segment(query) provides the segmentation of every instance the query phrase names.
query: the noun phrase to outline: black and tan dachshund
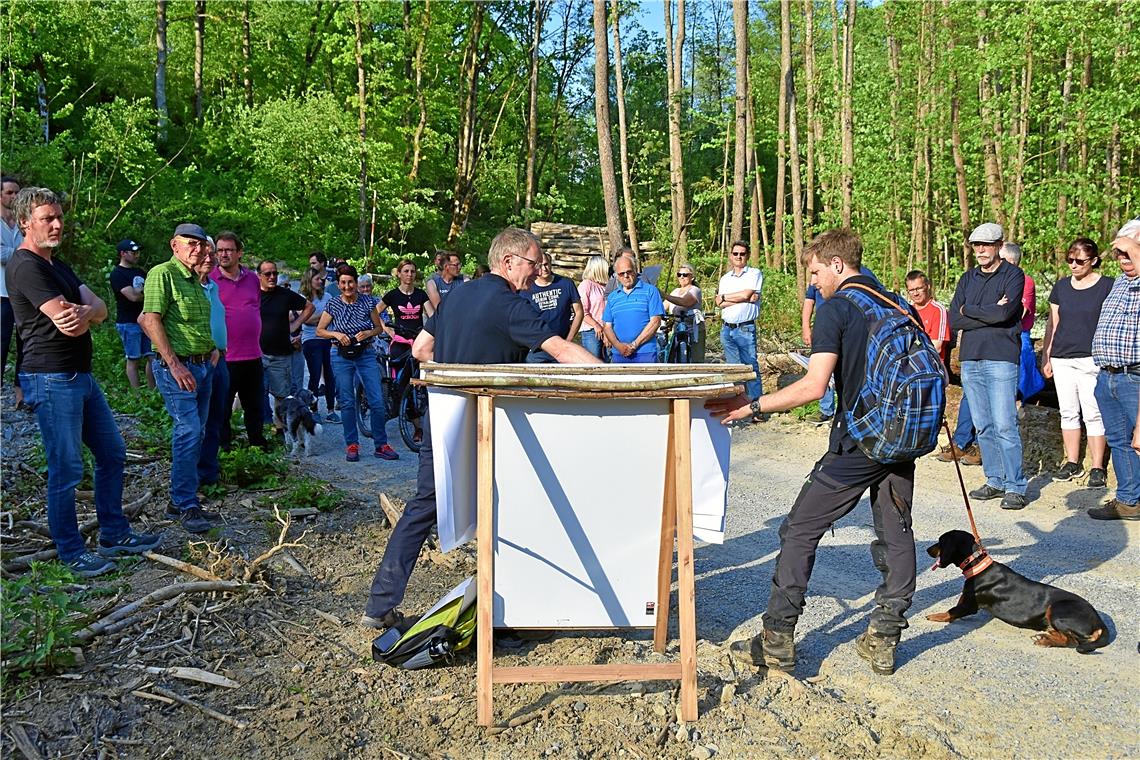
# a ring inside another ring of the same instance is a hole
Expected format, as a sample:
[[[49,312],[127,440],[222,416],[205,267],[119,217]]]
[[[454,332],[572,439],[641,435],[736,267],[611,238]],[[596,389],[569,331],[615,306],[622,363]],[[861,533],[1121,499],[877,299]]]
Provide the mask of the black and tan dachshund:
[[[1028,579],[1004,565],[993,560],[967,531],[953,530],[943,534],[937,543],[927,548],[927,553],[938,560],[931,569],[958,566],[966,578],[962,594],[956,605],[946,612],[927,615],[927,619],[936,622],[948,622],[971,615],[982,608],[1009,625],[1043,631],[1035,637],[1036,645],[1050,647],[1075,647],[1079,653],[1086,654],[1109,644],[1110,636],[1104,623],[1094,607],[1084,598],[1053,586]]]

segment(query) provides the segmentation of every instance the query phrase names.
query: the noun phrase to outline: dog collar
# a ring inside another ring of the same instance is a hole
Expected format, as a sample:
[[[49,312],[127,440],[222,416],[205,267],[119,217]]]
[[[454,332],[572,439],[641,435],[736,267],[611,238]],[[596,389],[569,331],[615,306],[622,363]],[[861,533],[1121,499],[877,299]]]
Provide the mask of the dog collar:
[[[988,554],[984,548],[980,548],[958,565],[966,579],[973,578],[987,569],[993,564],[993,560]]]

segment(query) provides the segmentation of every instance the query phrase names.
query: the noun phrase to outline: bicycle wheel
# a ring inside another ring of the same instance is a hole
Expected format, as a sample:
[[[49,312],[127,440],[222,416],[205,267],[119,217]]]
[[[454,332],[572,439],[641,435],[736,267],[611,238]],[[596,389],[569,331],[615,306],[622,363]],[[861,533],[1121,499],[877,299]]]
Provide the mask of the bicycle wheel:
[[[401,397],[399,407],[399,427],[402,439],[409,450],[419,453],[422,443],[415,441],[416,421],[422,419],[427,409],[427,392],[425,388],[408,384]]]
[[[355,403],[358,431],[366,437],[372,438],[370,409],[366,395],[364,392],[363,385],[358,382],[356,385]]]
[[[690,356],[689,351],[690,349],[687,338],[688,337],[677,342],[677,352],[676,363],[686,364],[690,362]]]

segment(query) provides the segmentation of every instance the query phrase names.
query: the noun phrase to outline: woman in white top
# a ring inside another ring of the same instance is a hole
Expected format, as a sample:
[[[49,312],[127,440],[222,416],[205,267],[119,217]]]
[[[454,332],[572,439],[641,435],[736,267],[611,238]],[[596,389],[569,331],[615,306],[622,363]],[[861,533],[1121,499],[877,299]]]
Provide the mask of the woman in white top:
[[[690,356],[693,363],[704,362],[704,325],[703,314],[700,308],[702,300],[702,291],[695,283],[694,272],[690,264],[682,264],[677,270],[678,287],[672,290],[670,294],[662,296],[667,312],[678,319],[687,319],[695,333],[695,339]]]
[[[583,274],[583,279],[578,288],[584,314],[582,324],[579,330],[582,346],[603,361],[608,361],[608,348],[605,344],[602,317],[605,305],[605,286],[608,280],[609,270],[606,260],[601,256],[594,255],[588,261]]]

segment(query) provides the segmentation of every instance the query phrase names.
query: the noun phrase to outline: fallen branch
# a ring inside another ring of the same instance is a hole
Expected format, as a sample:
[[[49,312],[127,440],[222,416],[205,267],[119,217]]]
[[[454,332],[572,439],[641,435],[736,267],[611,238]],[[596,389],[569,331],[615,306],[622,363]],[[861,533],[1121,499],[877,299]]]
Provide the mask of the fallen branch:
[[[248,727],[248,722],[227,715],[205,705],[173,692],[154,685],[152,688],[153,693],[173,700],[181,704],[198,710],[215,719],[240,729],[244,729]]]
[[[379,503],[382,510],[386,516],[390,527],[394,527],[400,519],[401,514],[392,503],[385,493],[380,493],[378,496]]]
[[[222,591],[236,591],[248,586],[244,582],[236,581],[189,582],[167,586],[157,590],[133,602],[121,607],[76,633],[75,638],[84,644],[97,636],[110,632],[113,625],[127,618],[137,611],[150,604],[167,601],[188,593],[198,593]]]
[[[198,682],[231,689],[240,688],[241,684],[226,677],[199,668],[189,667],[167,667],[132,665],[112,665],[117,669],[145,671],[150,674],[159,675],[165,675],[180,679]]]
[[[28,735],[25,729],[20,724],[13,724],[10,729],[14,744],[28,760],[39,760],[43,757],[34,743]]]
[[[281,528],[276,544],[257,557],[248,565],[243,574],[243,581],[247,583],[251,581],[262,565],[277,554],[289,548],[295,548],[299,547],[308,548],[305,544],[299,542],[308,534],[308,530],[304,531],[296,542],[284,542],[292,521],[288,514],[283,517],[278,507],[274,504],[273,508],[275,517]]]
[[[148,551],[141,555],[151,560],[168,566],[207,581],[219,581],[223,579],[195,565],[164,555],[152,551]]]

